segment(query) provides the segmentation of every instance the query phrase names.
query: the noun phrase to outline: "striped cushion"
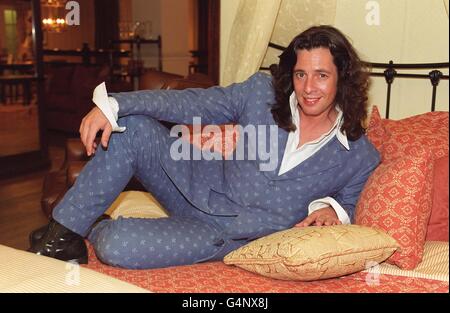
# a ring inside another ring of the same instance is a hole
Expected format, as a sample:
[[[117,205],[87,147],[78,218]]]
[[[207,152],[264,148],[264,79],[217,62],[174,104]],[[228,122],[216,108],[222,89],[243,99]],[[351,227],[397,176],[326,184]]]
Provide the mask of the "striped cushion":
[[[370,272],[379,271],[380,274],[384,274],[417,278],[422,278],[442,281],[449,282],[449,243],[442,241],[427,241],[424,246],[424,250],[423,261],[413,270],[403,270],[396,266],[387,263],[383,263],[379,266],[365,271]]]
[[[94,292],[97,293],[109,292],[120,293],[139,293],[148,291],[134,285],[77,265],[51,258],[46,257],[0,245],[0,293],[25,292],[41,293],[46,292],[69,293]]]

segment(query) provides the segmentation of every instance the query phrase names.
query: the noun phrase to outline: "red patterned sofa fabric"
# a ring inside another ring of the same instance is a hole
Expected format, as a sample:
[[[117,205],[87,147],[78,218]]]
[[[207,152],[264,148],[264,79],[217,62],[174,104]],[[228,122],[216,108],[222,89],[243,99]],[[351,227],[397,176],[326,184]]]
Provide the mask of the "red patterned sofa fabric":
[[[345,293],[372,293],[377,292],[381,293],[430,292],[449,292],[448,282],[417,278],[383,275],[376,277],[372,274],[361,272],[335,279],[331,279],[308,282],[294,281],[285,281],[268,278],[246,271],[237,267],[226,265],[222,262],[209,262],[184,266],[178,266],[158,269],[140,270],[131,270],[112,267],[101,263],[96,257],[92,246],[88,244],[89,250],[89,264],[82,266],[130,283],[153,292],[168,293],[253,293],[324,293],[328,292]]]
[[[398,121],[382,119],[376,106],[374,105],[369,124],[367,135],[371,141],[381,153],[383,160],[398,158],[413,153],[412,149],[417,145],[421,145],[427,148],[432,152],[434,164],[433,185],[432,192],[433,196],[431,216],[428,225],[426,240],[431,240],[448,241],[449,237],[449,170],[448,166],[449,150],[449,112],[431,112],[403,119]]]

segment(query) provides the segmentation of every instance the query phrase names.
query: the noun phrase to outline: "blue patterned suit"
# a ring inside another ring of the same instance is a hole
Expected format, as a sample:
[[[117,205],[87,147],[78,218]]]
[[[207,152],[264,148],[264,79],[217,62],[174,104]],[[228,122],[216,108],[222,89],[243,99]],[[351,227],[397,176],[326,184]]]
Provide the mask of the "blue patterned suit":
[[[54,219],[81,235],[86,235],[91,224],[108,208],[133,175],[169,210],[171,217],[156,220],[142,219],[122,219],[101,222],[89,235],[99,258],[109,264],[130,268],[153,268],[220,259],[227,253],[251,240],[292,226],[307,216],[308,203],[316,199],[331,196],[343,207],[351,219],[359,195],[368,177],[379,162],[379,154],[365,136],[350,142],[350,150],[346,150],[335,137],[315,154],[283,175],[278,174],[288,136],[287,132],[277,127],[276,138],[271,137],[269,125],[275,125],[269,104],[274,103],[274,93],[269,75],[257,73],[244,82],[224,88],[148,91],[112,94],[119,104],[119,125],[128,127],[124,133],[113,133],[107,151],[99,149],[93,159],[87,164],[74,185],[54,211]],[[155,120],[162,120],[183,124],[192,124],[194,116],[201,117],[202,124],[236,123],[240,125],[268,125],[257,132],[257,146],[252,145],[249,140],[244,141],[244,151],[274,148],[277,164],[271,171],[261,171],[260,166],[269,162],[256,153],[256,159],[235,160],[173,160],[169,152],[171,146],[178,138],[169,136],[169,131]]]

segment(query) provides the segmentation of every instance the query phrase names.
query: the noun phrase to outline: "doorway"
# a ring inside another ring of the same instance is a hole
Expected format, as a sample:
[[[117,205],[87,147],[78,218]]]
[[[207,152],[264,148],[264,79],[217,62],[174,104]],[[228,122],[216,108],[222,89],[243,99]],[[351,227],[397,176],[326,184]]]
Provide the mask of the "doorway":
[[[162,48],[162,71],[186,76],[191,73],[202,73],[208,75],[214,83],[218,83],[219,79],[220,17],[220,0],[119,0],[119,38],[133,36],[138,29],[143,38],[152,39],[160,38]],[[158,69],[159,57],[157,46],[142,45],[141,50],[142,63],[145,69]]]
[[[19,1],[4,1],[0,6],[0,36],[1,40],[0,47],[0,177],[6,177],[37,169],[44,168],[49,165],[47,146],[42,116],[42,95],[44,78],[42,68],[42,40],[40,0],[21,0]]]
[[[195,28],[194,29],[196,39],[196,49],[190,50],[193,60],[190,66],[190,72],[196,72],[208,75],[215,84],[218,84],[220,67],[219,61],[220,57],[220,0],[196,0],[196,21],[194,21]]]

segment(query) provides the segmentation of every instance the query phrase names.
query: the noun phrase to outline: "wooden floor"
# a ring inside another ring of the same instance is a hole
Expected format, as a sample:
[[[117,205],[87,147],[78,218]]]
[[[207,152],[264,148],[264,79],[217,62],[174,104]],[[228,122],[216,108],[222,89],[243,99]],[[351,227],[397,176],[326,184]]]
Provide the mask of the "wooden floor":
[[[3,156],[13,155],[38,150],[39,148],[39,133],[37,107],[36,105],[25,106],[21,104],[10,104],[6,105],[0,105],[0,157]]]
[[[40,206],[40,201],[44,176],[50,170],[58,169],[62,165],[64,158],[64,143],[65,139],[62,134],[51,134],[49,142],[49,152],[51,160],[51,168],[47,170],[32,173],[12,178],[0,180],[0,244],[19,249],[27,249],[29,245],[28,242],[28,234],[34,229],[47,223],[47,219],[42,212]]]

